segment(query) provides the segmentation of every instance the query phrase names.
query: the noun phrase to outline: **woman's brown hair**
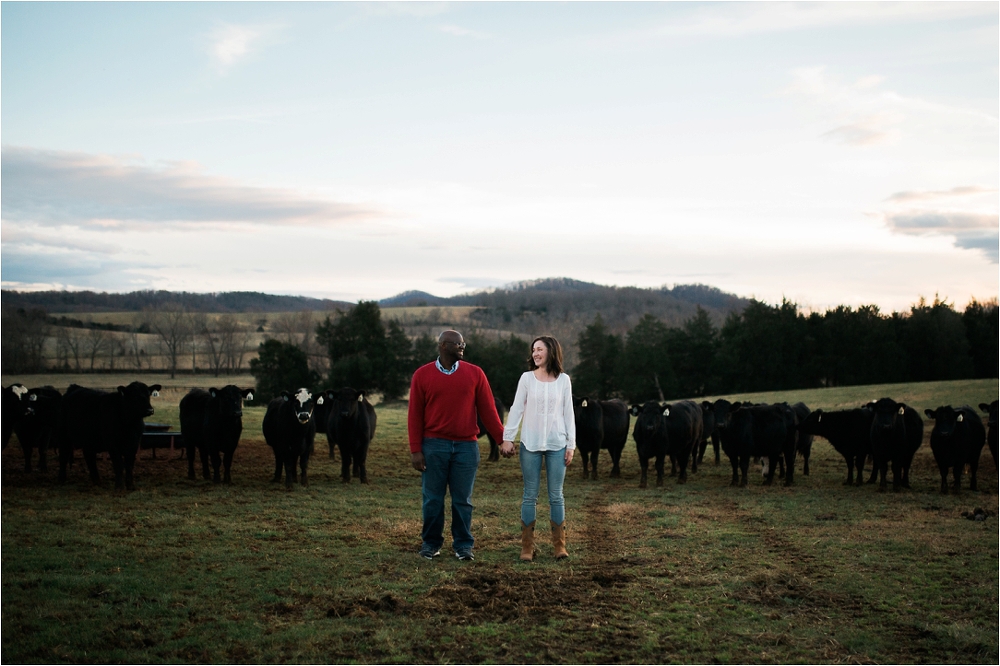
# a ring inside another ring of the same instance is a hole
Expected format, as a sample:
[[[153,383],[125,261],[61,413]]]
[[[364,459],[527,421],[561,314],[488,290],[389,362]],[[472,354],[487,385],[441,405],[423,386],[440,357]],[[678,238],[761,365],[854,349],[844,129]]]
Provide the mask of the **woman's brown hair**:
[[[547,372],[557,377],[564,372],[563,367],[563,354],[561,346],[557,339],[551,336],[545,335],[534,338],[531,344],[532,350],[536,342],[541,341],[546,347],[548,352],[547,359]],[[530,371],[536,369],[537,367],[532,356],[529,354],[528,362]]]

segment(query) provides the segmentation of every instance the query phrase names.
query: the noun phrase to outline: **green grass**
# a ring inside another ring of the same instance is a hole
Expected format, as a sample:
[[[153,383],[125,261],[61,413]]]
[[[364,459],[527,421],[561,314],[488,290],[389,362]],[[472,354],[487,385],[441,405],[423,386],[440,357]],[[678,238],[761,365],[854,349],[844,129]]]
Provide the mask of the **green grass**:
[[[409,467],[403,404],[379,405],[379,427],[369,460],[370,485],[342,484],[322,438],[310,466],[310,487],[287,490],[269,482],[274,460],[260,435],[261,406],[248,408],[230,487],[186,479],[186,461],[165,452],[139,454],[136,492],[119,494],[110,489],[110,463],[101,461],[102,486],[92,488],[78,459],[65,486],[54,483],[54,473],[25,475],[16,444],[2,453],[2,661],[6,663],[308,662],[313,663],[641,663],[998,662],[997,476],[990,453],[984,450],[977,493],[939,495],[936,467],[926,444],[918,453],[911,473],[914,490],[897,494],[841,486],[845,464],[822,439],[814,445],[810,477],[796,474],[794,487],[764,487],[756,475],[748,488],[729,488],[730,466],[705,463],[685,486],[638,489],[638,462],[631,441],[624,452],[621,479],[607,479],[610,462],[602,453],[599,481],[583,480],[576,461],[565,480],[570,559],[558,563],[551,557],[544,491],[539,501],[541,556],[529,566],[518,562],[520,471],[516,461],[485,462],[485,453],[475,488],[476,562],[459,562],[447,552],[431,563],[416,557],[420,527],[419,476]],[[925,405],[989,401],[998,395],[993,383],[912,385],[881,393]],[[854,404],[872,397],[870,388],[790,395],[815,407]],[[176,423],[177,402],[155,401],[156,420]],[[982,524],[960,515],[980,505],[992,513]]]

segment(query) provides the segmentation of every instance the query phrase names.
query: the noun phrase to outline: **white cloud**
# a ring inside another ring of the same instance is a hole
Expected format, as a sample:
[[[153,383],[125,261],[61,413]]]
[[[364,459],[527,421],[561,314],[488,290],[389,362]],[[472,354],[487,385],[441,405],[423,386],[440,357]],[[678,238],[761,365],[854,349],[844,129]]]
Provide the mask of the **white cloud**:
[[[679,19],[655,28],[652,33],[663,36],[714,36],[719,37],[784,32],[807,29],[857,25],[898,24],[902,22],[928,22],[980,16],[996,16],[996,3],[958,2],[771,2],[742,2],[692,5],[698,9]]]
[[[442,32],[458,36],[467,36],[482,40],[490,38],[489,34],[476,30],[468,29],[455,25],[441,25],[438,29]]]
[[[214,30],[210,36],[210,53],[221,69],[225,71],[252,52],[262,38],[274,28],[269,27],[227,24],[220,26]]]
[[[209,224],[307,225],[325,226],[350,220],[370,219],[385,214],[367,205],[331,201],[284,189],[248,186],[233,180],[208,175],[194,162],[168,162],[151,165],[135,158],[6,147],[2,150],[2,180],[0,184],[2,199],[2,217],[5,222],[32,222],[49,225],[74,224],[93,229],[112,229],[162,226],[168,224],[199,228]]]
[[[957,248],[980,251],[993,263],[1000,263],[1000,217],[997,213],[995,190],[979,186],[960,186],[944,190],[898,192],[885,199],[890,207],[881,215],[888,229],[896,233],[911,236],[939,236],[950,237]]]

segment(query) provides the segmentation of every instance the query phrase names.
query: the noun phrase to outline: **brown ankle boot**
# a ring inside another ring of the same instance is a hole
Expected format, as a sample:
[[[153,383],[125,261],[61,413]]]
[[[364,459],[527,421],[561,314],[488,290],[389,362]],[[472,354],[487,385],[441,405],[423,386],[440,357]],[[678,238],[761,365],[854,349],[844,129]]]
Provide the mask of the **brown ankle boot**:
[[[533,521],[530,525],[522,522],[522,531],[521,540],[522,548],[520,556],[520,560],[525,561],[532,561],[535,553],[534,546],[534,528],[537,521]]]
[[[561,525],[554,522],[550,521],[552,530],[552,537],[554,549],[554,558],[561,559],[568,557],[568,553],[566,549],[565,519]]]

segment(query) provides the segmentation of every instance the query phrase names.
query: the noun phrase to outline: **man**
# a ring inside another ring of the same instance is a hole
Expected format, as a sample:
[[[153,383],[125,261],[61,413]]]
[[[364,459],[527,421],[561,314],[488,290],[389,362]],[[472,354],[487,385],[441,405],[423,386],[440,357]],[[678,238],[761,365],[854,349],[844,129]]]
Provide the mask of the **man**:
[[[471,499],[479,458],[477,414],[497,441],[502,441],[503,426],[497,413],[491,389],[482,369],[463,360],[466,345],[461,334],[453,330],[443,331],[438,340],[438,359],[415,370],[412,380],[409,400],[408,429],[412,466],[422,473],[422,508],[423,520],[421,556],[429,560],[439,555],[443,542],[445,489],[451,493],[453,549],[459,560],[473,560],[473,538],[471,532],[472,506]]]

